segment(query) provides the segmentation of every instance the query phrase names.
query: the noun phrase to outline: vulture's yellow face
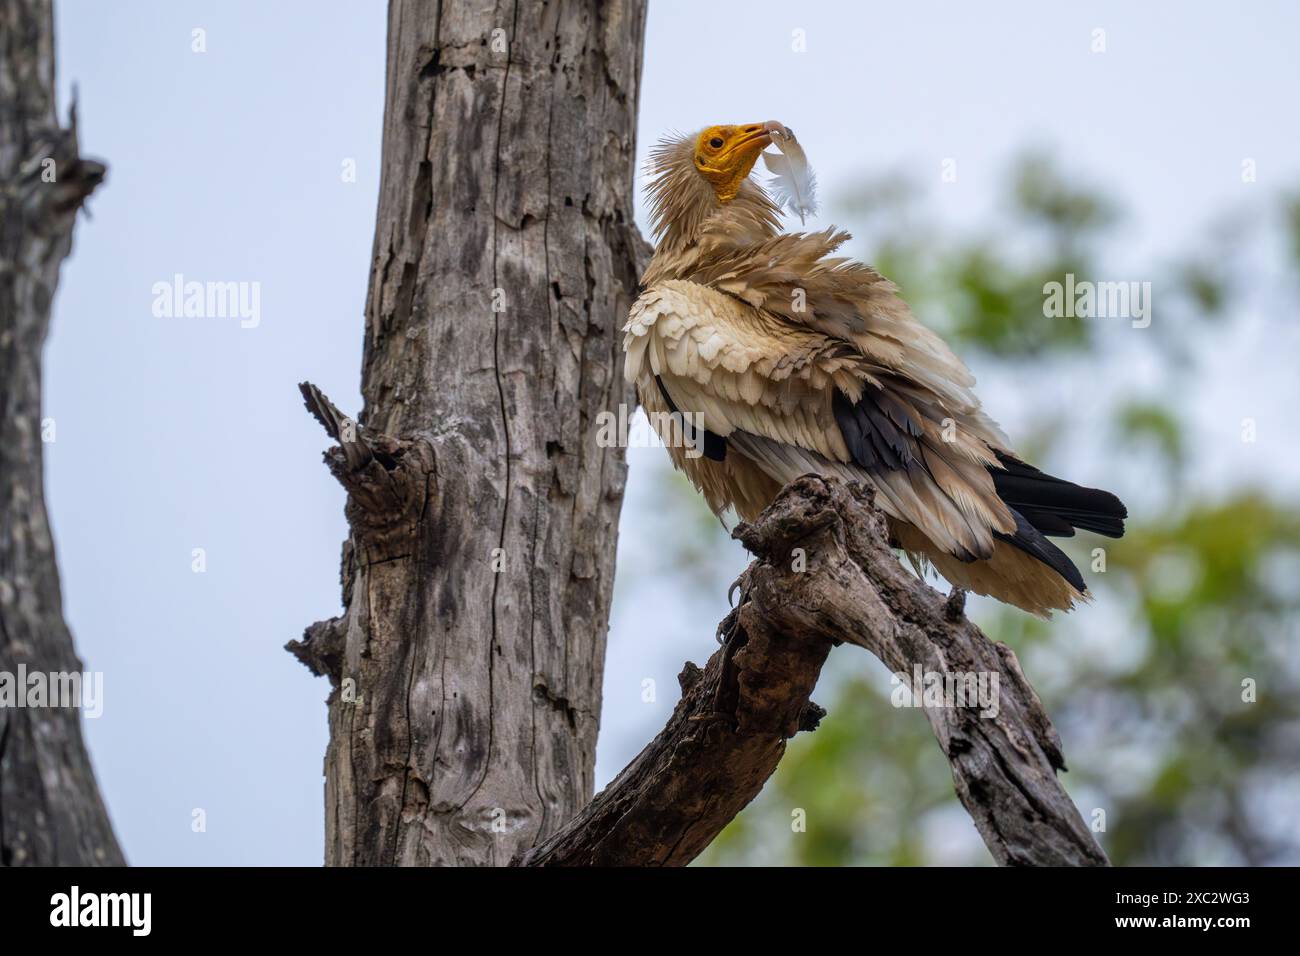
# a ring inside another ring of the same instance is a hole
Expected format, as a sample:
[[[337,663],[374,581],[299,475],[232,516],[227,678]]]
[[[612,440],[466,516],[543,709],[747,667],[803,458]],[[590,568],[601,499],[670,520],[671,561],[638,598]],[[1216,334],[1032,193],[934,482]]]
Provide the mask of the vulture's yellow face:
[[[759,155],[773,141],[768,122],[740,126],[728,125],[710,127],[698,135],[694,157],[695,169],[711,184],[721,202],[725,203],[734,199],[741,185],[752,169]]]

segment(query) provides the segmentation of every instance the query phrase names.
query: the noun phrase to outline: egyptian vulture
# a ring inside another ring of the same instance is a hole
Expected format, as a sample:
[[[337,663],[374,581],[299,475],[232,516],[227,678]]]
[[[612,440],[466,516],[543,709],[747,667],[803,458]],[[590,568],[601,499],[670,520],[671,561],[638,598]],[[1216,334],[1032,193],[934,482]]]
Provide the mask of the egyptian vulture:
[[[914,318],[893,284],[869,266],[834,254],[850,236],[845,232],[781,233],[781,204],[802,214],[808,202],[801,192],[801,154],[791,133],[777,122],[707,128],[703,133],[662,141],[651,154],[650,205],[656,248],[624,330],[625,372],[680,468],[719,516],[730,507],[744,520],[754,520],[787,482],[808,472],[860,481],[874,488],[895,545],[920,564],[928,561],[952,584],[1044,616],[1090,596],[1079,570],[1046,536],[1072,536],[1076,528],[1120,538],[1127,510],[1115,495],[1052,477],[1021,461],[973,393],[974,377],[941,339]],[[779,179],[772,197],[749,176],[759,155],[774,142],[790,162],[784,170],[769,160]],[[682,441],[665,432],[665,423],[677,420]]]

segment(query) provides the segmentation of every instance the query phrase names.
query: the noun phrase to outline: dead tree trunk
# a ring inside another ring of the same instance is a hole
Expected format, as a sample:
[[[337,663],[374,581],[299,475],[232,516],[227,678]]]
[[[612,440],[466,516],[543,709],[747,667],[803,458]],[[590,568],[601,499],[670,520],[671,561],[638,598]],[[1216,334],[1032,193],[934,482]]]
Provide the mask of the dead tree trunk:
[[[349,493],[342,575],[344,615],[312,626],[290,650],[334,684],[329,701],[330,741],[326,757],[326,862],[335,865],[502,864],[558,829],[590,799],[618,518],[625,476],[624,452],[592,442],[597,415],[629,401],[617,332],[634,296],[643,246],[631,220],[634,138],[644,19],[644,1],[470,4],[393,0],[390,11],[382,176],[365,331],[360,426],[346,419],[312,386],[303,386],[310,407],[341,444],[325,457]]]
[[[13,694],[27,694],[19,675],[80,673],[82,669],[63,615],[57,566],[43,494],[41,358],[60,267],[70,251],[77,209],[105,176],[102,164],[79,158],[74,109],[68,129],[60,128],[56,113],[55,58],[51,0],[0,0],[0,672],[8,676]],[[44,706],[16,706],[13,700],[0,707],[0,865],[120,865],[125,863],[112,830],[82,738],[79,711],[64,701],[49,700]]]

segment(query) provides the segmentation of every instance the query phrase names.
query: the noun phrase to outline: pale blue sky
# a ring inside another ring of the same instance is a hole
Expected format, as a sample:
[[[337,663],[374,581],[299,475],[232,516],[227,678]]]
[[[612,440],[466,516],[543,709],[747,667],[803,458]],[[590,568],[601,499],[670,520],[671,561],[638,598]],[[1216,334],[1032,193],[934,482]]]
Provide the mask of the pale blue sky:
[[[46,413],[57,421],[57,442],[47,447],[47,483],[69,618],[88,668],[105,671],[105,715],[86,727],[101,784],[129,860],[143,864],[317,864],[321,858],[326,686],[280,649],[307,624],[337,612],[343,496],[319,462],[326,438],[303,411],[294,383],[310,377],[345,408],[357,408],[362,319],[376,199],[386,19],[384,2],[120,2],[57,0],[60,84],[79,83],[83,151],[111,165],[64,270],[46,362]],[[1006,161],[1026,145],[1040,144],[1134,209],[1117,277],[1136,279],[1214,215],[1300,181],[1295,115],[1300,7],[1287,3],[1209,3],[652,3],[641,102],[640,151],[669,129],[775,118],[797,129],[828,198],[824,226],[854,178],[900,168],[937,185],[941,160],[957,159],[959,181],[933,191],[939,214],[956,229],[978,221],[999,202]],[[652,608],[635,590],[620,586],[611,636],[599,777],[606,781],[664,721],[682,660],[709,655],[721,595],[698,607]],[[261,325],[241,330],[235,320],[159,319],[151,315],[152,285],[180,273],[196,279],[261,282]],[[1279,404],[1268,374],[1232,381],[1233,369],[1257,357],[1259,342],[1225,343],[1221,381],[1207,387],[1264,417]],[[649,526],[648,486],[664,452],[635,449],[620,554],[631,565]],[[994,413],[1011,427],[1016,383],[987,383],[983,393]],[[1255,158],[1260,182],[1242,185],[1240,162]],[[190,52],[192,28],[207,30],[207,53]],[[191,573],[191,549],[206,549],[207,573]],[[645,676],[661,688],[654,705],[640,702]],[[1204,424],[1211,434],[1229,434],[1239,416]],[[1106,29],[1106,53],[1090,53],[1093,28]],[[191,832],[192,809],[207,811],[207,833]],[[357,160],[357,182],[340,181],[344,160]],[[805,30],[807,52],[792,52],[793,30]]]

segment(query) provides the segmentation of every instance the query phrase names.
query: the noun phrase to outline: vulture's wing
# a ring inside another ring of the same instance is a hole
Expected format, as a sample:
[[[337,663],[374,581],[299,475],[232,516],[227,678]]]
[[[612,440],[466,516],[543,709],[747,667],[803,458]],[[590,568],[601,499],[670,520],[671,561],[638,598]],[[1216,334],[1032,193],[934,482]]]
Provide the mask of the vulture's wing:
[[[971,389],[975,378],[944,341],[914,318],[895,285],[866,264],[832,254],[851,236],[840,230],[776,235],[762,243],[739,242],[724,220],[705,230],[697,247],[679,263],[676,276],[725,292],[794,326],[853,343],[864,356],[892,370],[953,411],[969,416],[976,436],[995,447],[1007,448],[1007,439],[993,422],[984,416]]]
[[[999,433],[970,402],[965,386],[953,383],[941,394],[921,380],[938,375],[952,353],[907,315],[874,322],[874,316],[850,318],[834,300],[820,317],[821,302],[805,301],[807,319],[795,322],[770,307],[775,293],[766,291],[763,308],[750,304],[747,298],[689,280],[665,280],[645,292],[633,307],[625,330],[626,372],[643,392],[662,391],[671,407],[700,418],[704,428],[781,483],[808,472],[837,474],[874,485],[886,514],[913,525],[943,551],[965,561],[991,556],[995,535],[1016,535],[1018,522],[998,495],[988,469],[998,461],[990,442]],[[830,335],[824,326],[845,325],[845,335]],[[904,321],[923,333],[911,343]]]

